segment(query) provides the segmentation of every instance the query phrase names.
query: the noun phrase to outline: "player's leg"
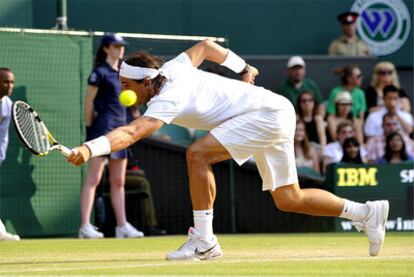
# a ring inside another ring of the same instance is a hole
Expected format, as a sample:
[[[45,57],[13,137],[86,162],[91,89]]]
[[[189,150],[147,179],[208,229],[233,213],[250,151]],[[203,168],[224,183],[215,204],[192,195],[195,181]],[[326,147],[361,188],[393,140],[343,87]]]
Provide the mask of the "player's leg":
[[[215,178],[211,166],[214,164],[222,161],[231,159],[231,156],[221,143],[212,135],[210,133],[205,136],[191,145],[188,149],[186,154],[190,185],[190,189],[192,204],[194,210],[209,210],[213,208],[216,192]]]
[[[193,208],[194,224],[195,228],[190,228],[188,233],[189,237],[186,243],[176,251],[167,254],[167,259],[172,260],[189,260],[210,259],[222,256],[222,252],[219,243],[213,233],[213,205],[216,193],[216,185],[212,169],[212,165],[218,162],[230,159],[231,157],[227,150],[223,146],[214,136],[209,133],[205,136],[191,145],[187,151],[187,162],[190,185],[190,191]]]
[[[305,214],[323,216],[339,216],[343,210],[344,200],[327,191],[318,189],[301,189],[297,183],[289,185],[278,187],[272,194],[275,203],[278,208],[283,211],[295,212]]]
[[[96,228],[90,224],[90,218],[95,196],[96,189],[100,182],[103,172],[105,164],[105,157],[96,157],[89,160],[88,164],[87,175],[82,186],[80,203],[81,205],[81,226],[79,232],[79,238],[103,238],[103,233],[96,231]]]
[[[389,207],[389,203],[385,200],[363,203],[359,203],[337,197],[337,196],[327,191],[318,189],[300,189],[299,184],[293,184],[282,186],[273,191],[272,195],[276,205],[280,209],[284,211],[321,216],[337,216],[348,219],[353,221],[358,230],[363,230],[367,234],[370,245],[369,251],[370,255],[375,256],[380,252],[384,240],[385,232],[385,226],[388,215]]]
[[[111,201],[115,216],[117,224],[115,231],[115,236],[118,238],[139,237],[143,237],[143,233],[139,231],[134,227],[128,223],[126,219],[125,202],[125,178],[127,162],[126,158],[120,159],[109,159],[109,175],[110,183]]]

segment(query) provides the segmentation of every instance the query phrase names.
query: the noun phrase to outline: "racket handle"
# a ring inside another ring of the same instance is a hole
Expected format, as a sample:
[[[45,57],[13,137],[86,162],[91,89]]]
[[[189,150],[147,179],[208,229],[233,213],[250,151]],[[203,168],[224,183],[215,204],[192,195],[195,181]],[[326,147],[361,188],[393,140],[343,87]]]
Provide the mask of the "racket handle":
[[[62,154],[67,157],[69,157],[69,155],[70,155],[72,151],[68,148],[62,145],[60,145],[59,149]]]

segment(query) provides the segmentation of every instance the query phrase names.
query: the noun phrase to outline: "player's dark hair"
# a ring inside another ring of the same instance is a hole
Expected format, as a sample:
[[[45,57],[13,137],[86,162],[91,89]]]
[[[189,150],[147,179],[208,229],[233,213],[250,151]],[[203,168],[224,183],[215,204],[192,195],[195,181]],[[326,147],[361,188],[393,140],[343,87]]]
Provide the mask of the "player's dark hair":
[[[164,63],[164,61],[160,58],[143,51],[139,51],[141,52],[136,52],[129,56],[125,61],[128,65],[148,68],[159,69]],[[160,74],[151,80],[152,84],[153,87],[156,93],[158,93],[160,89],[165,82],[166,81],[166,77]],[[133,80],[139,83],[143,82],[143,80]]]
[[[357,65],[347,65],[349,66],[335,68],[334,71],[335,75],[337,75],[339,76],[343,86],[348,84],[348,77],[352,76],[353,72],[353,70],[359,68]]]
[[[394,133],[390,133],[386,138],[386,144],[384,157],[389,163],[392,158],[393,153],[390,146],[390,142],[395,136],[399,136],[402,142],[402,148],[399,152],[400,159],[403,161],[405,161],[408,159],[408,155],[407,155],[405,143],[401,134],[397,132],[392,132]]]
[[[13,71],[9,68],[5,67],[0,67],[0,71],[12,72]]]
[[[343,146],[343,156],[341,162],[349,163],[362,164],[363,164],[363,162],[360,153],[360,145],[356,138],[355,137],[345,138],[342,148]],[[353,158],[349,156],[347,151],[346,150],[346,149],[351,146],[355,146],[358,147],[358,152],[357,157]]]

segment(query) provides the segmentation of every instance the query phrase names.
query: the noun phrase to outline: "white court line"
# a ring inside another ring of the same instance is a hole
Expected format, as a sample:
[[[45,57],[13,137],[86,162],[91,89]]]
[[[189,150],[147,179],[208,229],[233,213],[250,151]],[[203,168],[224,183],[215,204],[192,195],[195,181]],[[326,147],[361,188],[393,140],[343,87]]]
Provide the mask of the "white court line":
[[[362,257],[296,257],[292,257],[271,259],[253,260],[236,259],[222,260],[216,260],[212,262],[217,262],[217,264],[230,264],[243,262],[244,263],[268,262],[291,261],[299,262],[304,261],[331,261],[354,260],[387,260],[410,259],[414,260],[414,256],[409,256],[371,257],[366,256]],[[166,261],[162,263],[143,264],[131,265],[104,266],[82,267],[63,267],[59,268],[47,269],[40,269],[0,270],[0,274],[17,274],[25,272],[49,272],[86,270],[103,269],[113,269],[132,268],[161,267],[165,266],[184,265],[193,265],[206,262],[201,261],[197,262],[180,262]],[[83,262],[81,259],[79,262]],[[99,263],[99,260],[95,261]]]

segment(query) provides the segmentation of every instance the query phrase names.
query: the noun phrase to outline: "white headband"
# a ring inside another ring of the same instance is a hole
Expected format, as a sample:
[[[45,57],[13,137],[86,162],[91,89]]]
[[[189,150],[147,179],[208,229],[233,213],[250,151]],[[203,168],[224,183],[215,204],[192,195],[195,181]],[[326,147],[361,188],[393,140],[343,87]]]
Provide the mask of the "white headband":
[[[153,79],[157,76],[159,75],[159,71],[156,69],[152,68],[148,68],[136,66],[133,66],[129,65],[123,61],[121,64],[120,69],[119,75],[126,78],[136,80],[141,80],[147,78]]]

